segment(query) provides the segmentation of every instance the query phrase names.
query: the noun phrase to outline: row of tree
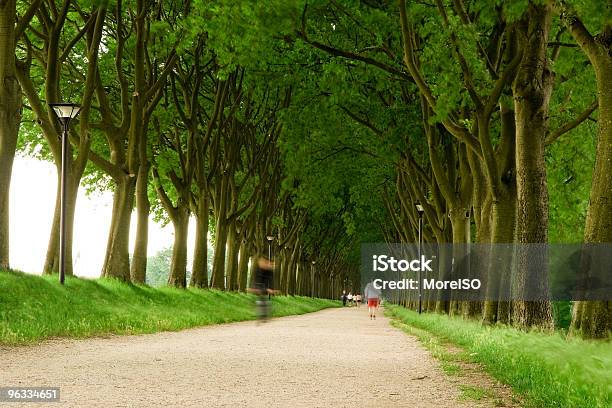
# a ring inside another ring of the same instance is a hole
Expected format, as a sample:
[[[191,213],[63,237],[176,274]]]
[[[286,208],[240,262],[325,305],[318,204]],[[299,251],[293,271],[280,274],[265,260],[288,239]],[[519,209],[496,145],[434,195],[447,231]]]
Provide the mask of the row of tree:
[[[2,2],[3,40],[3,82],[11,87],[3,87],[2,145],[3,169],[0,267],[8,268],[8,191],[11,165],[17,146],[26,152],[54,162],[59,170],[61,166],[60,140],[61,130],[47,102],[78,100],[82,109],[70,132],[71,145],[67,207],[67,274],[72,274],[72,237],[78,187],[84,185],[90,190],[107,189],[114,191],[113,206],[102,276],[144,284],[146,277],[148,225],[151,216],[173,225],[174,240],[168,285],[187,287],[187,241],[189,218],[195,218],[196,240],[189,286],[243,291],[248,286],[249,266],[254,267],[254,260],[272,250],[279,265],[275,285],[284,292],[329,296],[346,280],[342,262],[354,237],[342,236],[342,224],[325,213],[314,216],[295,204],[299,179],[287,184],[278,141],[284,127],[278,114],[291,103],[292,87],[286,84],[264,83],[246,68],[236,64],[221,64],[205,22],[215,5],[196,2],[129,1],[95,2],[40,0],[29,4],[14,1]],[[59,191],[43,273],[55,273],[58,269]],[[133,252],[128,245],[132,228],[137,229]],[[210,249],[214,253],[212,271],[208,271],[207,258]],[[130,223],[134,208],[137,214],[135,226]],[[209,248],[209,232],[213,235],[214,248]]]
[[[255,1],[61,0],[1,1],[0,6],[0,197],[0,267],[8,267],[8,194],[11,167],[16,148],[60,164],[60,127],[45,103],[75,99],[83,106],[77,124],[72,127],[68,213],[68,247],[71,241],[78,187],[114,190],[113,211],[102,275],[143,284],[146,274],[148,223],[151,216],[172,224],[175,238],[168,284],[181,287],[187,286],[187,232],[190,216],[196,219],[196,238],[190,286],[245,290],[255,258],[268,252],[268,236],[279,268],[275,284],[286,293],[337,297],[342,289],[359,289],[360,242],[417,242],[419,216],[414,204],[424,206],[424,240],[433,243],[481,243],[612,242],[612,132],[611,127],[612,27],[610,2],[538,2],[439,0],[413,2],[372,0]],[[428,310],[529,327],[553,325],[550,301],[427,302]],[[573,304],[573,330],[589,337],[608,337],[611,328],[610,301],[584,301]],[[529,282],[546,287],[549,277],[545,258],[534,261],[519,253],[513,278],[520,293]],[[57,203],[44,272],[57,271],[59,208]],[[511,272],[488,260],[489,280],[500,279]],[[136,228],[136,241],[130,261],[129,229]],[[205,260],[213,250],[212,272]],[[134,208],[137,214],[136,225],[129,225]],[[214,248],[208,248],[208,235],[213,236]]]
[[[586,210],[583,243],[608,243],[612,241],[612,137],[609,84],[612,77],[612,10],[610,2],[521,2],[454,1],[409,2],[401,0],[397,3],[372,1],[358,2],[317,1],[304,4],[295,30],[297,38],[337,60],[335,76],[354,92],[338,91],[337,107],[381,139],[400,134],[395,163],[395,188],[387,188],[384,202],[393,223],[384,230],[387,242],[417,242],[419,215],[414,204],[420,203],[424,207],[425,241],[441,243],[549,243],[549,193],[546,161],[559,160],[562,156],[553,145],[569,141],[561,137],[572,130],[593,140],[593,126],[597,133],[592,181],[586,208],[570,208],[568,212]],[[525,301],[503,302],[494,300],[483,302],[435,302],[425,306],[442,312],[482,318],[485,323],[504,322],[523,327],[552,327],[552,309],[550,301]],[[572,329],[590,337],[608,337],[611,327],[610,301],[581,301],[574,303]],[[535,259],[519,249],[512,278],[518,300],[535,285],[545,292],[550,278],[545,256]],[[499,264],[496,244],[491,246],[488,281],[500,280],[511,271]],[[579,133],[577,127],[586,122],[585,129]],[[554,221],[564,223],[564,213]]]

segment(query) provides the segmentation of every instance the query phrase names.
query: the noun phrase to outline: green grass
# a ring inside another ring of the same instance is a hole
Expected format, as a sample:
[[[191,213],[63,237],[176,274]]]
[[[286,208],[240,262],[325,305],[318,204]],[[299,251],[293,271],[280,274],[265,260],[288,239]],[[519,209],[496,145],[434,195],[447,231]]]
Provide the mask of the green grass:
[[[415,312],[395,306],[388,306],[388,312],[415,330],[421,341],[433,343],[448,342],[463,348],[471,361],[481,363],[492,376],[511,386],[516,393],[524,396],[526,407],[587,408],[607,408],[612,406],[612,343],[587,341],[576,338],[567,338],[558,332],[554,334],[534,332],[525,332],[506,326],[484,327],[476,322],[434,314],[419,315]],[[467,391],[468,397],[474,399],[471,391]]]
[[[480,400],[493,398],[493,394],[488,390],[482,387],[478,386],[472,386],[460,385],[461,390],[461,394],[460,399],[463,400],[473,400],[480,401]]]
[[[457,364],[452,362],[446,361],[442,361],[440,365],[442,369],[447,375],[456,376],[460,375],[461,373],[461,367]]]
[[[59,285],[56,276],[37,276],[16,272],[0,271],[0,344],[11,345],[27,344],[53,337],[85,337],[109,334],[132,334],[179,330],[197,326],[254,319],[254,297],[248,294],[196,289],[152,288],[144,286],[130,285],[118,281],[105,279],[91,280],[68,277],[64,286]],[[273,316],[302,314],[340,305],[338,301],[287,296],[273,297]]]

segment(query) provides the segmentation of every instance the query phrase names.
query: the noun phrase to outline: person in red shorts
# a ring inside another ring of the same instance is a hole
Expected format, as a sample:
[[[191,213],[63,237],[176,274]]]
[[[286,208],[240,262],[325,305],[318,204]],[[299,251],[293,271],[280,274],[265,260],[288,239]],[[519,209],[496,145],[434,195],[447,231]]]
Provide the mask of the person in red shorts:
[[[376,319],[376,311],[378,307],[380,300],[381,294],[380,290],[374,287],[373,282],[369,282],[366,286],[364,290],[364,296],[367,300],[368,308],[370,319]]]

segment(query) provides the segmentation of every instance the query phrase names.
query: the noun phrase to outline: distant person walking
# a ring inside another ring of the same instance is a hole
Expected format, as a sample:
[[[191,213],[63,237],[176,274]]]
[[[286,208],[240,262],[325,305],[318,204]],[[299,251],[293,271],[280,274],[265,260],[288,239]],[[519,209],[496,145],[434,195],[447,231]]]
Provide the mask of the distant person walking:
[[[343,307],[345,307],[347,303],[347,295],[345,290],[343,290],[342,297],[341,296]]]
[[[358,308],[359,308],[362,300],[362,298],[360,294],[356,294],[354,297],[354,300]]]
[[[368,304],[368,309],[369,315],[371,320],[376,318],[376,310],[380,302],[381,294],[380,290],[374,287],[373,282],[369,282],[366,286],[364,290],[364,295],[367,300]]]
[[[350,291],[347,297],[348,303],[350,308],[351,304],[352,306],[353,296],[351,292]]]

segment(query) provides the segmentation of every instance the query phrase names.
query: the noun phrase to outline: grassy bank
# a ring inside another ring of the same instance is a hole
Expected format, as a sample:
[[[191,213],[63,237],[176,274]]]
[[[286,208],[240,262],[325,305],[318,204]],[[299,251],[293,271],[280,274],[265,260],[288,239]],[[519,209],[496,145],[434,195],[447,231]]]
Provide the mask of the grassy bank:
[[[43,277],[14,272],[0,272],[0,344],[12,345],[30,343],[52,337],[86,337],[112,333],[125,334],[148,333],[167,330],[172,331],[197,326],[254,319],[253,296],[240,293],[229,293],[211,290],[161,288],[155,289],[149,287],[129,285],[113,280],[91,280],[68,278],[63,288],[57,281],[57,277]],[[301,314],[316,311],[324,308],[337,306],[339,302],[301,297],[273,297],[273,316]]]
[[[435,314],[420,314],[400,307],[390,306],[387,311],[402,322],[432,335],[438,340],[451,343],[463,348],[468,359],[482,364],[491,375],[512,387],[515,392],[523,396],[527,407],[592,408],[612,407],[612,344],[608,342],[591,342],[578,339],[566,338],[560,334],[528,333],[507,327],[484,327],[477,323]],[[428,341],[428,336],[419,336],[424,341]]]

